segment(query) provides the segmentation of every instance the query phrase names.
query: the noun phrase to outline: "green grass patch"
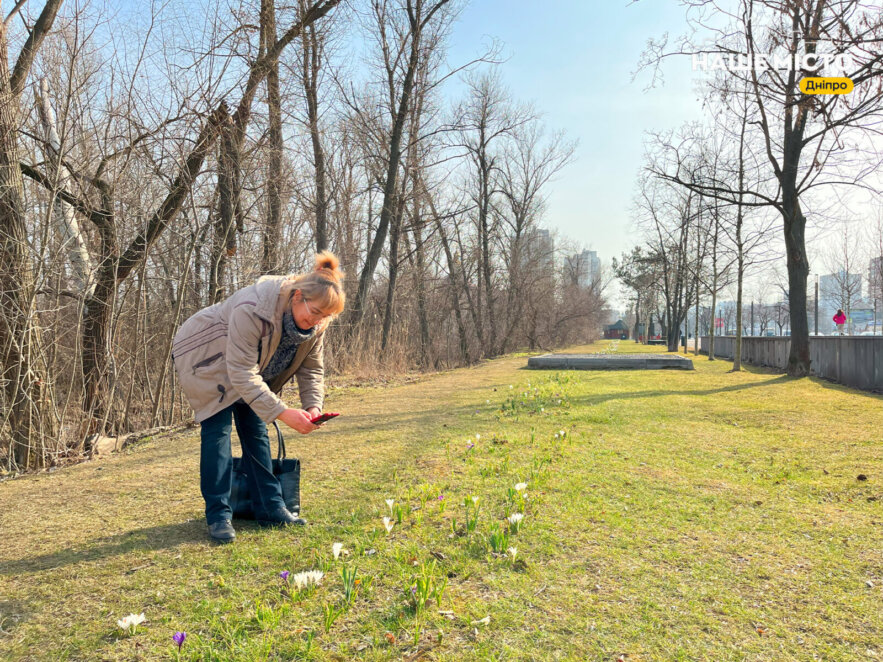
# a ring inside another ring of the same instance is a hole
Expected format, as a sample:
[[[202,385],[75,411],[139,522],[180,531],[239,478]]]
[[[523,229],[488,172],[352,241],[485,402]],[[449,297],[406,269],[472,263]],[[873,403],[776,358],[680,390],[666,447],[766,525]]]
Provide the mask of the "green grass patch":
[[[695,371],[532,371],[522,354],[386,387],[350,385],[331,392],[326,407],[345,414],[312,436],[287,435],[289,451],[303,462],[302,497],[308,528],[266,530],[238,521],[236,544],[216,547],[207,541],[198,486],[198,433],[145,442],[114,457],[0,484],[0,657],[30,660],[176,660],[175,631],[187,631],[180,660],[775,660],[861,660],[883,658],[883,505],[882,398],[814,379],[795,380],[759,368],[731,374],[731,363],[694,357]],[[661,351],[624,342],[571,349],[575,351]],[[115,622],[131,612],[148,618],[132,633],[121,632]],[[292,577],[310,569],[325,573],[318,584],[299,586]],[[344,547],[335,560],[332,544]]]

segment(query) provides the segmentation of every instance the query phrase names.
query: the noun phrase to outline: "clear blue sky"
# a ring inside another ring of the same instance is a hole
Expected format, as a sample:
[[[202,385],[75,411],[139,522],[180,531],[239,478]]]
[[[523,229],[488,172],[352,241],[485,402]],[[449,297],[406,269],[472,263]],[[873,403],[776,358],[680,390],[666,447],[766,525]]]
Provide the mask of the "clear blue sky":
[[[648,38],[661,36],[666,30],[673,36],[684,33],[685,10],[670,0],[642,0],[631,4],[628,0],[474,0],[464,10],[452,32],[450,62],[463,62],[483,51],[480,45],[491,36],[503,41],[509,58],[501,67],[502,77],[516,99],[533,100],[551,129],[564,129],[570,137],[580,140],[575,161],[552,184],[545,225],[597,251],[605,264],[632,246],[629,210],[643,151],[642,142],[645,131],[670,128],[700,117],[701,107],[696,98],[691,60],[687,57],[669,62],[665,68],[665,85],[645,92],[651,77],[645,72],[630,82]]]

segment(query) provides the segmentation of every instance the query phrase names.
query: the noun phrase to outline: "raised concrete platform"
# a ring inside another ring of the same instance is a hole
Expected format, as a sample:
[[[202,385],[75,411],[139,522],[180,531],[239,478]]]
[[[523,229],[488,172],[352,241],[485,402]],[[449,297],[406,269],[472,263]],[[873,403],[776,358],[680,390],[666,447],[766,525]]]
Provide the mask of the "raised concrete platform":
[[[667,369],[693,370],[692,360],[678,355],[656,354],[548,354],[528,359],[528,368],[537,369],[603,370],[642,369],[646,370]]]

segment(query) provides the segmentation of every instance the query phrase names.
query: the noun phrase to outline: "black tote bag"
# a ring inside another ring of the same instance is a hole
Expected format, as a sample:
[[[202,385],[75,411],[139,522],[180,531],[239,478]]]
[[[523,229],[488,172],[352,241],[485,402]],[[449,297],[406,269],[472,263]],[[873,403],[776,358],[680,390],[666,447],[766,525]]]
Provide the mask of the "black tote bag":
[[[277,431],[278,449],[277,458],[272,461],[272,469],[273,473],[281,483],[283,497],[286,507],[293,515],[298,516],[300,511],[300,460],[293,458],[287,458],[284,440],[278,424],[274,420],[273,424]],[[242,465],[242,458],[236,457],[233,461],[233,473],[230,504],[235,519],[255,519],[255,513],[249,487],[247,474]]]

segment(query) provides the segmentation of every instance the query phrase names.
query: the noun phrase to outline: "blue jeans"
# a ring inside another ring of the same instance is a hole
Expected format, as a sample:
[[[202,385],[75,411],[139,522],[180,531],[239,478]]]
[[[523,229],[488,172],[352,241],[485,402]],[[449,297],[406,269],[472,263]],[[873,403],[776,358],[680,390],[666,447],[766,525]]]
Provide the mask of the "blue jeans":
[[[260,519],[278,508],[285,506],[280,483],[272,472],[272,459],[266,425],[248,405],[242,402],[237,402],[202,422],[201,430],[200,484],[202,494],[206,504],[206,518],[209,525],[224,519],[232,519],[232,511],[229,503],[232,483],[232,447],[231,443],[232,421],[234,421],[242,450],[243,466],[247,474],[256,517]]]

